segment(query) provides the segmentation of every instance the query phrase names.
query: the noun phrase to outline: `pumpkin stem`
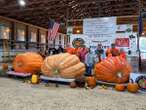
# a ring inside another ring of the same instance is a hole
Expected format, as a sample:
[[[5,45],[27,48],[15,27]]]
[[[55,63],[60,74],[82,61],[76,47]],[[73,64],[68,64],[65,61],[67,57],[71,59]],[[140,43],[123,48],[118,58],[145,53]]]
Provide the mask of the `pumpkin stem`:
[[[59,69],[55,68],[54,67],[53,72],[54,75],[58,75],[60,73]]]
[[[117,75],[118,78],[122,78],[123,74],[120,72],[118,72]]]
[[[23,66],[23,63],[22,62],[18,62],[17,65],[19,67]]]

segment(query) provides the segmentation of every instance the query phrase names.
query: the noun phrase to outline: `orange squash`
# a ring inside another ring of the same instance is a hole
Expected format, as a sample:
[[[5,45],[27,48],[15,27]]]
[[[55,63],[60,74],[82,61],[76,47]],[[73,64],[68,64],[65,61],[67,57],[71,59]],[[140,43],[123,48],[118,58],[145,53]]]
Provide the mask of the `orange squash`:
[[[139,89],[138,84],[133,82],[133,80],[129,80],[132,82],[128,83],[127,88],[128,91],[132,93],[134,93],[138,92]]]
[[[84,64],[80,62],[79,58],[75,55],[72,55],[68,53],[61,53],[61,54],[50,56],[45,59],[41,68],[42,71],[44,75],[51,76],[49,77],[58,76],[65,78],[74,78],[78,76],[82,76],[85,71],[85,66]]]
[[[99,80],[104,81],[112,83],[123,83],[128,81],[129,80],[129,76],[131,71],[131,67],[126,60],[121,57],[117,56],[118,57],[109,57],[101,62],[96,64],[95,67],[95,75],[98,81]]]
[[[70,88],[76,88],[77,86],[77,85],[74,81],[70,83]]]
[[[125,89],[125,85],[123,84],[116,84],[115,86],[115,90],[120,91],[124,91]]]
[[[14,60],[13,63],[13,65],[14,71],[18,72],[22,73],[20,72],[25,73],[35,73],[41,70],[41,66],[43,62],[43,59],[39,54],[31,52],[27,52],[27,53],[17,55]]]
[[[6,71],[7,69],[8,71],[8,64],[4,63],[2,65],[2,70]]]
[[[86,78],[86,80],[88,87],[92,88],[96,87],[96,81],[95,77],[91,76],[90,76]]]

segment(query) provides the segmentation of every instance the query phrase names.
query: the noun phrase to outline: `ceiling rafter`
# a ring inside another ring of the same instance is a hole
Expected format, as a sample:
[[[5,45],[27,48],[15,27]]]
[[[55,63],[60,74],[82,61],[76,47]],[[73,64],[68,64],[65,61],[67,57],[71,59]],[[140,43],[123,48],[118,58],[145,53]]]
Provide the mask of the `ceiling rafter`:
[[[48,25],[48,19],[54,19],[59,22],[64,22],[68,19],[74,19],[78,18],[78,19],[82,18],[106,16],[113,16],[132,15],[137,15],[139,10],[139,0],[25,0],[28,2],[27,3],[26,7],[22,8],[18,5],[17,0],[3,0],[3,2],[0,2],[0,15],[12,18],[26,22],[38,25],[39,26],[47,27]],[[145,8],[146,4],[146,1],[144,1],[143,5]]]

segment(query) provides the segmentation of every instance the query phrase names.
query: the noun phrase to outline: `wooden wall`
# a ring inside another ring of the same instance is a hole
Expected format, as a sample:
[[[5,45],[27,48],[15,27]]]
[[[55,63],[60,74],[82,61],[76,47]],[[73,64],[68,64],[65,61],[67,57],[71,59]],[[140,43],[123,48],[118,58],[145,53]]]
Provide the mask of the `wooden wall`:
[[[11,19],[0,16],[0,57],[0,61],[4,60],[8,60],[9,59],[8,57],[14,56],[18,53],[21,53],[27,51],[35,51],[44,50],[48,48],[48,29],[47,29],[40,27],[36,26],[26,23],[21,22],[16,20]],[[8,27],[3,31],[9,31],[7,36],[9,37],[7,38],[3,38],[4,35],[1,34],[2,33],[6,34],[3,32],[1,32],[1,28],[5,27],[3,28]],[[65,45],[64,40],[65,42],[64,38],[62,38],[63,40],[61,44],[63,46]],[[58,34],[62,36],[60,37],[65,37],[65,35],[61,33]],[[3,58],[6,57],[5,59]],[[59,45],[58,43],[57,45]]]

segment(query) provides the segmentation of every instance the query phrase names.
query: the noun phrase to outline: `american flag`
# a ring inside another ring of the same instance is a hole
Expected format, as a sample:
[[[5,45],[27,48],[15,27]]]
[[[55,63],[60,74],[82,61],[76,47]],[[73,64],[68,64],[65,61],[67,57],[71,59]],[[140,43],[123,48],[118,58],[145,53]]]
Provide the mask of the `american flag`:
[[[48,29],[48,40],[53,41],[55,38],[57,34],[60,24],[59,24],[55,22],[50,20],[49,22]]]

